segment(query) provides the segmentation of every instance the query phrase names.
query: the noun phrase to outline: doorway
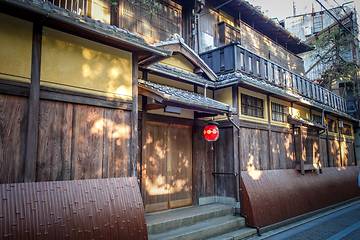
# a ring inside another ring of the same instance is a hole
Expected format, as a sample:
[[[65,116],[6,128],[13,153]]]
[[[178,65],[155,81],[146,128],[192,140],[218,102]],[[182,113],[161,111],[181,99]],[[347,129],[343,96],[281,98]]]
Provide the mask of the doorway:
[[[191,205],[192,201],[192,131],[191,126],[153,122],[147,122],[146,152],[146,159],[145,163],[146,173],[145,183],[146,191],[145,202],[146,208],[146,212],[152,212]]]

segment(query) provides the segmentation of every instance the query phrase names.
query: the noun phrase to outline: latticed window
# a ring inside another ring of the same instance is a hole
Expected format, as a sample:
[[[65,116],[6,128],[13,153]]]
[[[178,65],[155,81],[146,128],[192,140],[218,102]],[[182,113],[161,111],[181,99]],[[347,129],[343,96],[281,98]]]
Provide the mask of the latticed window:
[[[271,104],[272,118],[273,121],[283,122],[287,122],[287,120],[288,110],[286,106],[276,103],[272,102]]]
[[[243,94],[241,94],[241,114],[244,115],[252,116],[253,117],[264,118],[264,114],[263,101],[262,99],[258,98]]]
[[[322,124],[322,117],[318,115],[314,114],[313,115],[313,121],[319,124]]]
[[[351,125],[343,123],[345,124],[343,124],[342,132],[344,135],[348,135],[351,136],[352,134],[351,129]]]
[[[329,132],[332,132],[337,133],[336,121],[332,119],[327,119],[327,127]]]
[[[171,36],[176,33],[181,35],[181,10],[173,6],[163,2],[159,1],[160,7],[161,10],[157,11],[150,12],[146,5],[137,5],[130,3],[133,1],[124,0],[124,5],[122,14],[123,16],[123,23],[122,28],[142,34],[153,38],[157,40],[165,40]]]

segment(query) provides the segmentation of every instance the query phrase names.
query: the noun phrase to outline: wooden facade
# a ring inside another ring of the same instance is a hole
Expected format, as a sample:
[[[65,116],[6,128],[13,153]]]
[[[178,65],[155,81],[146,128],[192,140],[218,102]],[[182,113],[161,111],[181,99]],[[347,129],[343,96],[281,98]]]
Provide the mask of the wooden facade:
[[[250,175],[249,181],[257,181],[265,171],[277,174],[278,170],[288,170],[305,177],[327,167],[347,167],[355,165],[353,127],[347,135],[338,128],[340,121],[350,126],[357,121],[346,115],[343,99],[335,94],[329,93],[299,75],[303,68],[301,60],[294,54],[294,37],[281,33],[278,43],[272,35],[260,32],[244,17],[227,6],[216,12],[212,9],[223,1],[209,1],[203,11],[210,11],[198,18],[196,37],[192,33],[191,6],[180,1],[161,1],[168,11],[167,20],[177,17],[176,25],[164,26],[147,25],[141,9],[137,12],[122,1],[117,1],[120,12],[104,6],[104,21],[140,34],[151,43],[166,39],[176,32],[186,39],[176,36],[151,47],[141,38],[116,28],[121,36],[113,35],[112,27],[99,24],[85,27],[76,20],[70,24],[51,19],[39,24],[37,12],[22,16],[14,10],[8,13],[9,4],[0,2],[5,7],[0,14],[0,20],[9,20],[0,29],[0,35],[7,41],[0,49],[0,137],[0,183],[43,181],[53,181],[123,177],[137,177],[146,212],[158,211],[178,207],[215,202],[241,201],[241,173]],[[194,52],[201,52],[201,39],[206,43],[207,34],[219,42],[220,22],[242,26],[246,31],[240,31],[242,45],[221,46],[206,58],[213,58],[208,62]],[[203,138],[203,129],[212,119],[219,123],[220,138],[212,144]],[[302,42],[298,47],[302,52],[308,46]],[[242,69],[242,49],[247,63]],[[19,29],[15,35],[7,34],[10,29]],[[88,11],[87,16],[98,19],[94,13]],[[251,36],[256,36],[256,42],[251,44]],[[271,77],[271,64],[276,70]],[[269,41],[271,49],[263,48]],[[173,93],[161,91],[161,86]],[[172,107],[173,112],[167,112],[167,107]],[[278,55],[268,56],[269,51]],[[153,16],[155,23],[161,21]],[[109,31],[99,32],[103,27]],[[16,49],[19,44],[25,49]],[[213,101],[206,106],[206,100]],[[323,120],[316,122],[316,116]],[[281,40],[286,35],[287,40]]]
[[[152,48],[142,39],[134,35],[128,39],[97,42],[97,32],[91,29],[95,21],[87,23],[89,28],[76,36],[72,34],[74,29],[83,27],[74,22],[68,24],[68,28],[63,30],[61,20],[39,24],[34,20],[38,16],[32,10],[22,6],[13,6],[9,3],[1,3],[1,9],[7,13],[0,13],[2,22],[0,32],[3,42],[1,49],[0,86],[1,138],[0,150],[1,174],[0,183],[14,183],[40,181],[54,181],[137,176],[137,127],[138,123],[137,98],[138,62],[150,58],[167,58],[168,52]],[[129,44],[130,40],[134,42],[138,41],[138,45]],[[20,43],[24,46],[20,49],[16,46]],[[47,14],[45,9],[42,14]]]

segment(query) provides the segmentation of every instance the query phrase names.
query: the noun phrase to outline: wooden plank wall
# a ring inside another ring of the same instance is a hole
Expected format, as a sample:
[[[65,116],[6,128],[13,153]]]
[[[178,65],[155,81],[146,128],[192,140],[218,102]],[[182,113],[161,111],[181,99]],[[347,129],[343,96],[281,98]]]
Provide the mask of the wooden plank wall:
[[[26,149],[27,115],[27,108],[28,99],[24,97],[19,97],[0,94],[0,183],[5,183],[24,182],[24,169]]]
[[[193,129],[193,177],[192,181],[193,185],[193,189],[196,189],[196,191],[193,191],[193,195],[192,199],[197,201],[201,197],[205,197],[214,196],[214,178],[212,174],[214,170],[214,154],[211,148],[210,143],[205,140],[203,133],[204,126],[194,126]]]
[[[328,157],[327,142],[325,138],[320,138],[319,143],[320,155],[320,159],[319,159],[321,163],[321,166],[324,167],[329,167]]]
[[[45,100],[40,100],[38,142],[36,165],[36,181],[51,181],[106,178],[111,177],[127,177],[131,168],[130,163],[130,111]],[[25,150],[24,146],[26,138],[27,98],[5,95],[0,95],[0,169],[0,184],[7,183],[23,182],[25,158]]]
[[[253,169],[253,167],[258,170],[263,169],[270,169],[270,163],[268,143],[268,131],[261,130],[257,129],[245,128],[241,128],[240,133],[240,141],[241,147],[240,147],[241,169],[244,171]]]
[[[273,155],[273,162],[271,168],[265,168],[265,166],[260,170],[279,169],[291,169],[295,168],[296,165],[295,152],[294,153],[295,148],[294,144],[293,135],[288,133],[272,132],[270,141],[272,145],[271,146],[272,150],[271,151]]]
[[[219,132],[219,139],[214,143],[215,159],[216,164],[215,167],[214,172],[221,173],[234,173],[239,171],[234,169],[234,145],[230,142],[233,138],[233,132],[232,128],[221,128]],[[215,178],[215,187],[216,195],[218,196],[235,197],[236,189],[235,190],[236,182],[236,177],[231,175],[222,175],[218,174],[214,176]],[[230,140],[228,142],[225,140]]]

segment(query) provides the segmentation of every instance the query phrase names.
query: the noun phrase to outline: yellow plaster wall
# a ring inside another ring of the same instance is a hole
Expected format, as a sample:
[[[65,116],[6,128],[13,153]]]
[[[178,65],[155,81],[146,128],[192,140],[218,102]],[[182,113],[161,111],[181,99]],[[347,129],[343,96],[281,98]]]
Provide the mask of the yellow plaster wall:
[[[267,100],[267,96],[263,94],[262,94],[239,87],[239,117],[241,120],[245,120],[255,122],[261,123],[268,124],[268,115]],[[262,99],[263,100],[264,108],[264,118],[259,118],[245,115],[241,114],[241,93],[258,98]]]
[[[309,109],[295,104],[293,104],[293,107],[290,107],[289,114],[294,117],[298,117],[311,120],[310,111]]]
[[[227,87],[229,88],[223,88],[215,91],[214,94],[214,99],[223,103],[227,104],[231,106],[233,106],[232,101],[232,87]]]
[[[30,82],[31,68],[32,40],[32,23],[13,17],[0,13],[0,59],[0,78],[25,82]]]
[[[110,24],[110,16],[111,12],[110,5],[111,4],[109,0],[89,0],[88,2],[88,6],[90,6],[91,12],[90,14],[92,19],[99,20],[104,23],[109,24]]]
[[[225,12],[221,10],[219,12],[219,22],[223,22],[223,21],[231,25],[232,26],[234,26],[234,18],[232,16]]]
[[[209,98],[213,99],[213,91],[207,88],[206,91],[206,96]],[[204,95],[204,88],[200,87],[198,87],[197,92],[199,94]]]
[[[181,89],[189,91],[193,92],[192,91],[194,90],[193,85],[188,84],[162,77],[150,74],[148,74],[148,79],[149,81],[165,85]]]
[[[148,113],[162,115],[170,116],[175,117],[191,119],[194,119],[194,111],[186,109],[181,108],[181,114],[177,114],[164,112],[164,109],[149,110]]]
[[[44,28],[43,35],[41,77],[41,85],[60,88],[70,90],[115,97],[130,98],[132,95],[132,66],[131,53],[111,47],[97,43],[78,37],[47,28]]]
[[[193,73],[194,71],[194,65],[181,54],[176,54],[178,55],[174,55],[170,58],[164,60],[160,62],[160,63],[165,65],[183,70],[189,72]]]

